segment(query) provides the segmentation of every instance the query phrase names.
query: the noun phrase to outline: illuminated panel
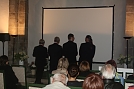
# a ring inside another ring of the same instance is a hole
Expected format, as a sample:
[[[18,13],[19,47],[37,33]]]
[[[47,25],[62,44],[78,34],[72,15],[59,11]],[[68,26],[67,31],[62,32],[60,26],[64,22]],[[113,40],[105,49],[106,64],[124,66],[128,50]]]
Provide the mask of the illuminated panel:
[[[0,0],[0,33],[8,33],[8,26],[9,12],[9,0]]]

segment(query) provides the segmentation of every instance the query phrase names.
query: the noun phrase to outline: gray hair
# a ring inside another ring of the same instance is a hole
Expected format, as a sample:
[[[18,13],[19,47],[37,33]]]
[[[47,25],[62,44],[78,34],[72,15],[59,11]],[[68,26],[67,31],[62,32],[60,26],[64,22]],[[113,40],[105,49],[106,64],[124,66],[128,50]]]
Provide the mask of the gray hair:
[[[54,74],[53,78],[53,82],[61,82],[66,85],[67,85],[68,79],[66,75],[61,73],[58,73]]]
[[[115,76],[116,71],[115,66],[114,68],[111,64],[107,64],[103,66],[101,70],[102,75],[104,78],[105,79],[113,79]]]

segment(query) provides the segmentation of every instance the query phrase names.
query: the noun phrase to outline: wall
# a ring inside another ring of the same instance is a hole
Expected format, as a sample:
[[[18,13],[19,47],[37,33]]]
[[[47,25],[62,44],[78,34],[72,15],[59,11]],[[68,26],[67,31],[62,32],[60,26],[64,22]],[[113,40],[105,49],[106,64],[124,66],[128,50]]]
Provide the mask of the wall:
[[[124,47],[125,46],[124,43],[125,42],[123,38],[124,37],[125,29],[125,19],[126,13],[125,15],[126,9],[126,0],[29,0],[29,7],[28,30],[28,55],[30,56],[29,61],[29,62],[34,60],[33,56],[32,58],[32,53],[34,46],[38,45],[38,43],[37,41],[33,41],[33,39],[39,40],[41,37],[41,27],[42,11],[42,7],[82,7],[99,6],[111,6],[115,5],[115,12],[114,17],[115,15],[114,27],[115,31],[114,36],[114,59],[117,59],[119,55],[119,54],[123,54],[125,50]],[[101,56],[106,56],[104,55],[103,55]]]
[[[8,33],[8,26],[9,12],[9,0],[0,0],[0,33]],[[8,45],[7,47],[8,42],[6,40],[5,45],[5,53],[4,51],[5,55],[8,55]],[[1,52],[0,50],[0,55],[3,55],[3,46],[1,41],[0,43],[0,48]]]

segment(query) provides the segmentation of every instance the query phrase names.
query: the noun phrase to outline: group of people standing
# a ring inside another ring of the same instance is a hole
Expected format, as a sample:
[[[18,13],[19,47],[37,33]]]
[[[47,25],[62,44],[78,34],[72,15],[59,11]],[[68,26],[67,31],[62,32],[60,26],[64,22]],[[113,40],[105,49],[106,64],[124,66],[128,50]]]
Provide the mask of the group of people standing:
[[[42,38],[39,42],[39,45],[34,48],[33,53],[33,57],[35,57],[35,64],[37,69],[36,72],[36,79],[35,83],[39,83],[41,82],[41,78],[43,73],[44,67],[47,63],[46,58],[50,57],[50,72],[51,72],[56,69],[57,69],[58,60],[62,57],[64,56],[64,57],[68,59],[70,65],[71,64],[78,62],[76,61],[76,57],[78,54],[77,45],[74,41],[75,39],[74,35],[70,33],[69,35],[68,33],[68,42],[64,43],[63,46],[61,46],[59,45],[60,41],[60,38],[59,37],[55,37],[54,39],[54,43],[48,46],[48,51],[46,47],[44,47],[45,42]],[[88,34],[85,38],[85,43],[82,43],[79,50],[79,64],[82,61],[88,61],[90,65],[90,69],[92,69],[92,61],[95,54],[95,45],[93,44],[92,37],[89,35]]]

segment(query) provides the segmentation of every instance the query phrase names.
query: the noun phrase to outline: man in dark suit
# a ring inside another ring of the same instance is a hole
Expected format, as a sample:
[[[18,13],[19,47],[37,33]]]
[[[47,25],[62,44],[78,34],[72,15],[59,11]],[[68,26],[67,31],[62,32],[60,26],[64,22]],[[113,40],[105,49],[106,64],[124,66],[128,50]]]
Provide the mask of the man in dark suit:
[[[69,63],[69,64],[76,63],[76,57],[78,53],[77,50],[77,44],[73,42],[74,40],[74,35],[70,33],[68,36],[68,42],[64,43],[63,46],[63,56],[64,56],[68,59]]]
[[[47,48],[45,46],[44,48],[45,41],[42,39],[39,40],[39,45],[35,47],[34,48],[33,53],[33,57],[35,57],[36,73],[36,78],[35,83],[41,84],[39,83],[41,83],[41,79],[43,74],[44,68],[45,65],[46,67],[47,62],[46,58],[48,58]]]
[[[80,58],[79,59],[79,63],[83,61],[88,61],[90,66],[90,70],[92,70],[92,66],[93,58],[95,54],[95,48],[96,48],[92,41],[92,37],[89,35],[87,35],[85,39],[85,43],[82,43],[79,50],[79,54]]]
[[[59,37],[55,37],[54,39],[54,43],[50,45],[49,45],[48,49],[48,53],[50,57],[50,73],[54,70],[56,70],[57,69],[58,61],[62,56],[62,46],[59,45],[60,39]]]

